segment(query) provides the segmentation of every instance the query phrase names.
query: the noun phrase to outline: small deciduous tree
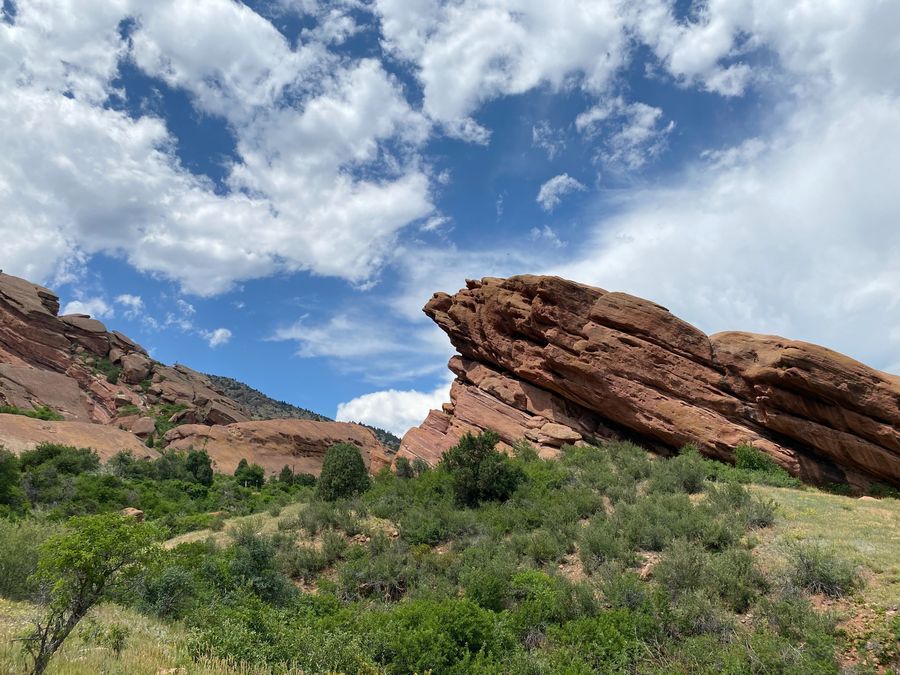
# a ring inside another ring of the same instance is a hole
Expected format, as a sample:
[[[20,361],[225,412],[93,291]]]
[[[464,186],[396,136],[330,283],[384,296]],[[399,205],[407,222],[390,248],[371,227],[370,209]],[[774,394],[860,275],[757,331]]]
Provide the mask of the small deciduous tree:
[[[265,471],[259,464],[249,464],[245,458],[242,458],[239,463],[234,473],[234,475],[239,484],[245,487],[261,488],[265,482]]]
[[[293,485],[294,479],[294,474],[291,468],[287,465],[285,465],[279,474],[278,478],[279,482],[283,484],[288,486]]]
[[[395,467],[396,477],[406,479],[414,477],[415,473],[408,458],[403,456],[401,456],[396,458]]]
[[[42,545],[37,569],[32,578],[38,589],[43,609],[34,622],[34,628],[24,639],[25,649],[31,660],[33,675],[42,675],[51,658],[89,610],[109,593],[123,584],[154,555],[159,534],[158,528],[115,513],[71,518],[65,532],[50,538]]]
[[[503,501],[509,498],[524,477],[522,470],[513,464],[509,458],[495,449],[500,437],[495,432],[487,431],[477,436],[467,433],[460,439],[459,443],[444,454],[441,463],[452,477],[455,496],[459,503],[468,506],[474,506],[483,501]]]
[[[188,453],[186,459],[186,467],[196,481],[201,484],[207,486],[211,486],[213,482],[213,475],[212,462],[206,450],[197,450],[191,449]]]
[[[24,510],[26,504],[25,495],[21,488],[21,476],[18,458],[14,455],[0,446],[0,516],[12,513],[19,513]]]
[[[371,484],[359,449],[356,445],[349,443],[339,443],[329,448],[324,457],[322,469],[318,482],[317,489],[318,495],[325,500],[332,501],[343,498],[349,498],[368,489]]]

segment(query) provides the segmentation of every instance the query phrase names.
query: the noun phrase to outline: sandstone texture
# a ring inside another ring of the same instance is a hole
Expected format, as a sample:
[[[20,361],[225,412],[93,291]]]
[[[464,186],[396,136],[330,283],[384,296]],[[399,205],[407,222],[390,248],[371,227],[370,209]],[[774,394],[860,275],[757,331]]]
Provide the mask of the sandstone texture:
[[[0,444],[8,450],[16,454],[33,449],[42,443],[51,443],[93,449],[102,461],[107,461],[122,450],[130,450],[136,458],[155,458],[160,455],[154,450],[149,448],[135,435],[115,427],[87,422],[61,421],[43,421],[19,415],[0,414]]]
[[[398,456],[419,457],[432,464],[467,431],[497,430],[506,446],[527,439],[545,456],[554,455],[562,445],[606,438],[628,438],[665,454],[692,442],[706,455],[731,462],[735,446],[743,442],[751,443],[793,474],[811,483],[845,482],[862,487],[874,481],[900,486],[900,377],[881,372],[824,347],[778,337],[731,331],[709,336],[653,302],[552,277],[523,275],[504,279],[488,278],[471,282],[455,295],[436,293],[423,310],[448,334],[459,355],[449,361],[455,376],[450,402],[404,436]]]
[[[286,464],[296,465],[298,471],[318,474],[325,449],[334,442],[351,441],[363,448],[366,461],[376,470],[391,463],[384,448],[369,431],[357,425],[334,422],[304,425],[298,420],[283,420],[283,424],[260,422],[241,428],[252,416],[246,408],[223,392],[208,376],[181,365],[168,366],[153,360],[142,347],[120,332],[108,330],[102,322],[82,314],[58,316],[60,301],[52,291],[23,279],[0,273],[0,404],[28,410],[44,405],[59,413],[65,421],[44,422],[19,415],[0,415],[0,444],[18,453],[45,441],[95,449],[104,461],[123,449],[132,450],[136,456],[157,456],[145,446],[148,439],[158,447],[168,441],[157,437],[156,422],[160,418],[178,426],[171,436],[173,449],[193,445],[207,447],[219,470],[231,472],[243,456],[271,470],[279,470]]]
[[[115,422],[121,407],[135,406],[152,414],[155,404],[176,403],[190,409],[196,422],[227,423],[249,419],[239,405],[214,389],[208,378],[182,366],[168,367],[153,361],[142,347],[119,332],[109,332],[103,323],[84,315],[58,316],[59,300],[51,291],[22,279],[0,273],[0,404],[26,408],[47,406],[59,412],[66,420],[85,421],[107,424]],[[107,377],[111,369],[119,373],[118,379]]]
[[[233,473],[242,458],[260,465],[269,473],[277,473],[287,464],[296,473],[319,474],[326,449],[337,443],[346,442],[359,446],[367,469],[374,473],[391,463],[383,448],[370,429],[355,424],[293,419],[253,421],[224,425],[205,425],[189,424],[178,426],[167,433],[166,438],[169,448],[178,450],[205,449],[214,460],[214,470],[225,473]]]

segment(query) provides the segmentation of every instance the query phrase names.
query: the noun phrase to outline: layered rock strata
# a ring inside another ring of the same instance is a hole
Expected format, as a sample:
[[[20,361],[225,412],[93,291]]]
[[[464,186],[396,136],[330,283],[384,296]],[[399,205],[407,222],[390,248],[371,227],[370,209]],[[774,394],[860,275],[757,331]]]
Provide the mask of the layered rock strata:
[[[419,457],[432,464],[467,431],[495,429],[507,445],[523,439],[532,442],[544,456],[554,454],[563,444],[607,438],[630,438],[658,451],[671,452],[691,442],[706,455],[729,462],[738,443],[752,443],[793,474],[813,483],[846,482],[863,487],[874,480],[900,486],[900,377],[881,372],[824,347],[774,336],[729,332],[708,336],[651,301],[552,277],[524,275],[505,279],[488,278],[467,282],[467,287],[454,295],[436,293],[424,310],[447,334],[460,355],[451,359],[450,367],[456,375],[450,402],[403,438],[399,456]]]

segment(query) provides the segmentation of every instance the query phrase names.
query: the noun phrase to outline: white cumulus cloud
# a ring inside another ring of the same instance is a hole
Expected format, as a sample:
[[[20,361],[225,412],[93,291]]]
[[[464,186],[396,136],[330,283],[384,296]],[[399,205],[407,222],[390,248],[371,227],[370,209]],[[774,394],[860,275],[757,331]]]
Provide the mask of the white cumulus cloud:
[[[585,186],[577,180],[564,173],[551,178],[541,185],[536,200],[544,210],[550,212],[561,203],[563,197],[568,194],[573,192],[586,190]]]
[[[446,381],[432,391],[402,390],[390,389],[369,393],[338,405],[336,419],[340,421],[361,422],[385,429],[401,437],[409,428],[421,424],[430,409],[439,409],[443,403],[449,400],[450,381]]]
[[[101,298],[97,297],[68,301],[61,311],[61,315],[78,314],[86,314],[98,319],[114,317],[115,313],[114,308]]]
[[[217,328],[210,331],[201,329],[200,334],[207,342],[211,348],[214,348],[228,343],[232,336],[232,332],[226,328]]]
[[[400,84],[375,59],[341,60],[312,38],[293,48],[266,18],[231,0],[201,0],[189,3],[84,0],[80,3],[38,1],[18,3],[14,23],[0,22],[0,161],[0,252],[6,270],[38,280],[48,279],[63,266],[101,252],[125,258],[138,269],[177,280],[186,292],[209,295],[230,289],[234,283],[279,272],[303,270],[365,284],[389,259],[393,242],[400,230],[432,213],[429,180],[416,151],[429,134],[430,123],[407,103]],[[149,112],[135,118],[103,104],[121,94],[114,81],[123,58],[131,58],[138,68],[188,93],[197,113],[224,117],[237,143],[237,155],[228,167],[226,190],[217,190],[208,178],[188,172],[175,153],[177,143],[163,119]],[[124,20],[135,19],[130,40],[119,34]]]

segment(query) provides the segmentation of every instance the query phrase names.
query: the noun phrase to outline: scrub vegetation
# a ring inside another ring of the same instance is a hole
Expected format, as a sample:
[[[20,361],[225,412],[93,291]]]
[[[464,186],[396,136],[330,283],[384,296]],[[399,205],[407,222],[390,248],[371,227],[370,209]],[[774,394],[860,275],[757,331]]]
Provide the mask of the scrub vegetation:
[[[147,522],[138,523],[110,513],[120,502],[96,500],[95,514],[66,520],[64,513],[84,501],[35,502],[0,521],[0,594],[9,599],[0,608],[0,671],[25,672],[31,662],[15,638],[30,635],[26,618],[45,616],[63,601],[40,594],[54,574],[66,581],[59,553],[110,545],[100,536],[89,542],[93,519],[114,518],[118,527],[135,529],[127,576],[112,579],[51,661],[47,672],[156,672],[179,667],[190,673],[262,672],[431,673],[870,673],[898,667],[897,526],[900,508],[892,498],[873,503],[798,487],[776,467],[759,465],[751,447],[736,468],[705,460],[690,446],[673,459],[659,459],[628,443],[565,448],[558,460],[544,460],[523,443],[510,458],[494,450],[494,434],[466,438],[434,469],[412,465],[362,481],[347,447],[331,452],[331,479],[317,486],[312,478],[279,476],[246,488],[233,476],[215,476],[208,486],[202,460],[167,459],[194,477],[161,478],[154,461],[154,477],[122,478],[122,467],[97,468],[83,452],[70,461],[84,462],[84,474],[160,485],[175,479],[210,498],[224,490],[247,490],[235,517],[218,514],[208,528],[163,541],[174,532],[167,510],[147,508]],[[842,518],[825,528],[820,510],[837,510],[872,534],[873,558],[846,536]],[[22,475],[36,464],[23,456]],[[214,502],[195,501],[196,514]],[[162,545],[148,547],[148,536]]]

